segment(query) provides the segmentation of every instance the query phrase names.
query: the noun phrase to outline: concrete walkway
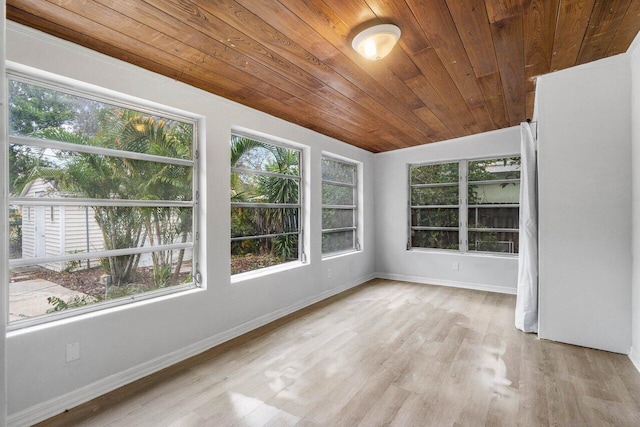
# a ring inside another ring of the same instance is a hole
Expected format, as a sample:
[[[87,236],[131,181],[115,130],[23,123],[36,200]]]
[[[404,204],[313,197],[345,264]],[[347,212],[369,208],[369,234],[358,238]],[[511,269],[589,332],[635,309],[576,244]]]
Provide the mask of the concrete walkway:
[[[23,281],[10,283],[9,296],[9,308],[10,306],[9,320],[12,321],[39,316],[46,314],[53,306],[48,303],[47,298],[54,296],[66,301],[76,296],[80,298],[84,296],[90,297],[83,293],[70,290],[52,282],[42,279],[34,279]]]

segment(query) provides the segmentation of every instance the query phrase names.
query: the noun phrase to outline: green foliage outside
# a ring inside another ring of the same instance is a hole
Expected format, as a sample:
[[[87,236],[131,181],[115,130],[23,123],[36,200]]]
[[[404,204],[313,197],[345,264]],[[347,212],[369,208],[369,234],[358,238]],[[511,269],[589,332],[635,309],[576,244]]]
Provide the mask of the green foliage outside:
[[[85,295],[83,297],[75,296],[67,300],[66,301],[58,297],[54,296],[47,298],[48,303],[54,307],[47,310],[47,313],[52,313],[69,309],[74,308],[85,306],[99,301],[100,300],[91,296]]]
[[[231,167],[292,176],[291,178],[266,174],[237,171],[231,173],[231,203],[298,204],[300,192],[298,180],[293,178],[299,176],[300,157],[298,151],[264,143],[247,138],[232,136],[231,145]],[[259,236],[292,232],[297,234],[282,235],[271,238],[255,238],[235,241],[231,243],[232,266],[232,274],[296,259],[298,255],[299,210],[296,208],[231,206],[231,229],[232,237]],[[247,257],[251,261],[242,263],[240,257]],[[258,256],[261,260],[250,258]]]
[[[11,258],[17,258],[21,256],[22,248],[22,215],[20,210],[14,208],[10,208],[9,215],[9,242]]]
[[[455,206],[452,208],[411,208],[411,226],[448,227],[458,227],[459,221],[459,215],[457,206],[459,202],[458,188],[459,176],[459,166],[456,162],[440,164],[415,166],[410,167],[411,184],[428,184],[439,183],[452,185],[437,187],[411,187],[411,206]],[[411,230],[411,247],[418,247],[448,249],[459,249],[459,234],[457,230]]]

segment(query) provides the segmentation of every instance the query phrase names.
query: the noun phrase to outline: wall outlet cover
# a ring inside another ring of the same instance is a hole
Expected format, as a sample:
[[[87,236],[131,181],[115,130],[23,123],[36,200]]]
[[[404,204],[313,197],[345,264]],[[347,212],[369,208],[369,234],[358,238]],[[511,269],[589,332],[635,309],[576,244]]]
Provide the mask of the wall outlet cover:
[[[80,347],[79,342],[75,342],[73,343],[67,344],[66,349],[66,361],[67,363],[72,361],[77,360],[80,358]]]

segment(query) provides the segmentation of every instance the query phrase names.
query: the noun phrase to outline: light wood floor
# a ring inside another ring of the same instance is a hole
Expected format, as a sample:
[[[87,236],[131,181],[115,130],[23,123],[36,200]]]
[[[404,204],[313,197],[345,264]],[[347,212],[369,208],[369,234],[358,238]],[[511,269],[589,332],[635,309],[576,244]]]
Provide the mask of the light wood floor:
[[[315,425],[474,426],[479,425],[640,426],[640,376],[626,356],[546,341],[518,331],[513,327],[515,296],[382,280],[376,280],[303,310],[151,376],[138,381],[42,423],[48,426],[136,426]]]

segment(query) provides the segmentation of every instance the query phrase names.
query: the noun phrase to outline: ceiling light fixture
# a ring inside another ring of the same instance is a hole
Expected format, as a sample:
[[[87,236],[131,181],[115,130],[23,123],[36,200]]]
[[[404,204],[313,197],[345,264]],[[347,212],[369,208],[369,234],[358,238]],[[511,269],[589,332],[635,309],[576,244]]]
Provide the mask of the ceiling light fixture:
[[[401,34],[399,27],[391,24],[383,24],[370,27],[362,31],[355,36],[352,42],[352,47],[361,55],[366,59],[377,60],[381,59],[388,55],[398,40]]]

